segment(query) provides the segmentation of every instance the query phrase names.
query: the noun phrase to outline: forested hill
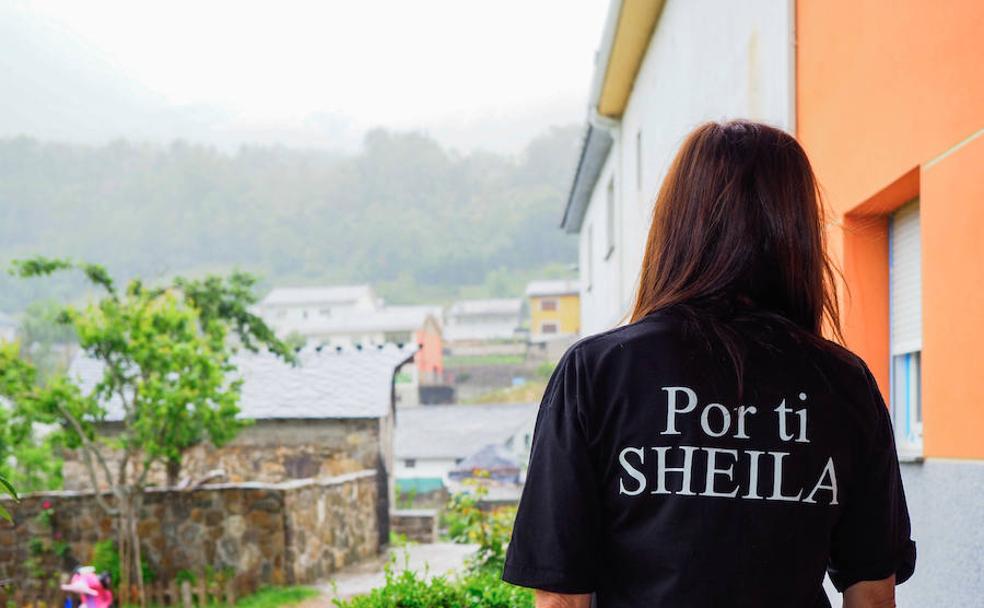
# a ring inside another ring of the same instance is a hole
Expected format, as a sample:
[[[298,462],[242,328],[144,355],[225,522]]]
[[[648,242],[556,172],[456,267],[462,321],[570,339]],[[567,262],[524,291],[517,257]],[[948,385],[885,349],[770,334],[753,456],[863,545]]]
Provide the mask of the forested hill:
[[[403,302],[518,293],[527,277],[562,272],[575,261],[576,242],[557,228],[578,145],[576,127],[546,130],[517,158],[479,152],[463,155],[442,148],[437,142],[420,133],[369,132],[361,153],[353,156],[271,147],[244,148],[234,154],[180,142],[165,146],[117,142],[97,148],[49,143],[23,138],[0,140],[0,262],[5,268],[11,259],[30,255],[67,256],[106,264],[115,275],[157,277],[241,268],[261,274],[267,284],[306,284],[340,282],[372,282],[388,300]],[[0,310],[17,310],[36,297],[73,295],[79,283],[30,284],[4,276],[0,280]]]

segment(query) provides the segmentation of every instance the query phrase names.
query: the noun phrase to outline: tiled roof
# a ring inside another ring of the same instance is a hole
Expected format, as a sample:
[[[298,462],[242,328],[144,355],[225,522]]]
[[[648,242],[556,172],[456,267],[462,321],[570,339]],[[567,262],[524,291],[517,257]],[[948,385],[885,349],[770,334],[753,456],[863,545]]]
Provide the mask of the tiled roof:
[[[501,444],[536,418],[537,404],[506,404],[484,405],[444,405],[411,407],[398,409],[395,436],[395,454],[397,458],[466,458],[483,446],[490,444]]]
[[[307,349],[299,353],[300,365],[293,367],[268,353],[239,353],[234,360],[244,381],[239,405],[242,417],[257,419],[377,418],[386,416],[391,406],[391,389],[394,373],[401,364],[411,359],[417,349],[416,344],[400,347],[389,345],[360,349]],[[79,354],[72,362],[69,373],[80,379],[84,391],[90,392],[102,377],[102,363]],[[108,405],[107,421],[120,420],[122,413],[119,401],[114,399]]]

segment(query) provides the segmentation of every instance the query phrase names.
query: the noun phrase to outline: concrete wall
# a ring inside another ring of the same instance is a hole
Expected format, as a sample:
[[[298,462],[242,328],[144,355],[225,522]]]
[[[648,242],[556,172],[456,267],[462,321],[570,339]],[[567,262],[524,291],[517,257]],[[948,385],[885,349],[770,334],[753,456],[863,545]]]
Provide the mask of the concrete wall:
[[[794,59],[793,32],[793,3],[789,0],[751,0],[744,2],[718,2],[711,0],[668,0],[665,4],[638,73],[626,111],[613,130],[614,142],[609,158],[596,185],[581,229],[582,333],[589,334],[614,326],[629,308],[635,291],[646,235],[650,226],[653,200],[668,165],[686,134],[703,121],[747,117],[789,130],[794,129],[793,76]],[[610,178],[614,177],[616,197],[615,247],[607,260],[605,199]],[[589,292],[585,282],[588,255],[593,256],[593,286]],[[592,233],[592,252],[587,251],[588,231]]]
[[[138,528],[145,560],[160,580],[170,580],[181,570],[199,571],[206,566],[235,569],[237,578],[268,584],[308,583],[348,563],[376,554],[379,550],[377,527],[377,488],[375,471],[363,471],[333,478],[269,484],[258,483],[209,485],[193,491],[148,490]],[[100,508],[91,492],[61,492],[28,495],[17,505],[8,500],[4,504],[14,515],[15,526],[0,526],[0,579],[12,578],[29,591],[41,582],[32,576],[31,562],[43,557],[45,574],[56,577],[76,565],[90,563],[95,542],[115,538],[115,521]],[[49,551],[39,555],[37,545],[52,547],[55,542],[67,542],[67,552],[62,558]],[[39,513],[50,511],[50,525],[42,523]]]
[[[896,589],[898,606],[979,606],[984,595],[984,512],[984,464],[951,460],[932,460],[922,463],[903,463],[902,472],[912,521],[913,537],[917,544],[917,565],[914,577]],[[842,606],[840,597],[828,583],[828,594],[835,608]]]
[[[243,430],[232,442],[218,449],[204,445],[195,447],[186,454],[181,475],[196,479],[214,469],[223,469],[227,475],[222,481],[237,483],[246,481],[272,483],[295,479],[326,477],[359,470],[376,468],[380,452],[380,422],[376,419],[332,419],[303,421],[295,420],[261,420]],[[86,490],[91,488],[90,479],[83,464],[75,453],[68,453],[63,468],[65,488],[71,490]],[[152,485],[164,485],[166,478],[163,466],[159,466],[148,479]],[[112,455],[108,455],[108,461],[116,462]]]
[[[930,460],[923,463],[908,463],[901,465],[918,554],[916,571],[912,579],[897,590],[899,606],[978,606],[984,597],[984,499],[984,463],[940,460]]]

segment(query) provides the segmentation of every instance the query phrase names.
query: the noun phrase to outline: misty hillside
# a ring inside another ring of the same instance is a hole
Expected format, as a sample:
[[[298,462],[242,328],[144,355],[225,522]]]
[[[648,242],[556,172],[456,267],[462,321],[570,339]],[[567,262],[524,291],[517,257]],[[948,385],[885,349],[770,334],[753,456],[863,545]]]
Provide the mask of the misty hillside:
[[[261,274],[267,284],[372,281],[390,301],[446,300],[452,297],[517,294],[527,277],[562,273],[575,259],[576,243],[557,228],[576,152],[577,129],[553,128],[532,141],[523,154],[515,158],[479,152],[463,156],[447,150],[423,134],[371,131],[360,154],[351,156],[273,147],[247,147],[234,154],[180,142],[167,146],[118,142],[98,147],[46,143],[26,138],[0,140],[0,262],[6,269],[11,259],[30,255],[67,256],[103,263],[116,275],[155,277],[242,268]],[[75,295],[79,283],[30,283],[4,276],[0,280],[0,310],[18,310],[33,298]]]

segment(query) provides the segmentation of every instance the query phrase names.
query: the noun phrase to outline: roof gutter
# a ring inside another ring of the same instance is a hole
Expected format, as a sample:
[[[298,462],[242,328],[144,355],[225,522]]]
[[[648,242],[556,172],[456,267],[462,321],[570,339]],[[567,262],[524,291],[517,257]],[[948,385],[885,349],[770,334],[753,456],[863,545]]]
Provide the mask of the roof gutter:
[[[575,173],[568,196],[561,227],[568,233],[580,232],[589,201],[611,149],[637,75],[662,10],[664,0],[611,0],[595,62],[595,67],[589,97],[589,108],[586,128]]]
[[[613,0],[610,4],[602,34],[602,38],[595,56],[595,66],[589,96],[587,124],[583,136],[577,165],[568,195],[563,217],[560,226],[567,234],[574,234],[580,231],[591,195],[614,141],[613,133],[618,127],[620,121],[600,115],[597,110],[618,26],[623,0]]]

